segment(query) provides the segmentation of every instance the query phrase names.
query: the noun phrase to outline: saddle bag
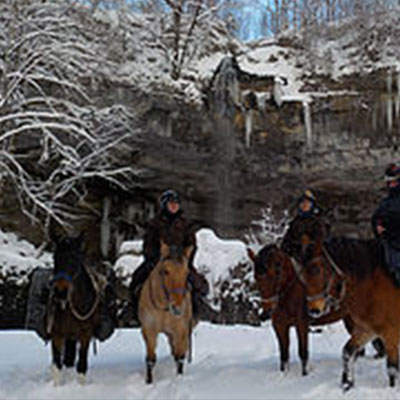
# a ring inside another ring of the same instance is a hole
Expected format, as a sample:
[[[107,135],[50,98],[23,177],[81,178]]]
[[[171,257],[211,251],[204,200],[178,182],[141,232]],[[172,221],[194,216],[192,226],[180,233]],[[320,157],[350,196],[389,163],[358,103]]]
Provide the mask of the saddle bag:
[[[43,340],[47,341],[49,338],[46,331],[47,325],[47,307],[51,290],[50,283],[53,271],[48,268],[38,268],[33,271],[30,279],[28,301],[25,322],[25,328],[29,330],[34,330]]]
[[[101,314],[99,323],[96,327],[94,334],[97,339],[101,341],[105,341],[113,334],[115,329],[117,325],[117,297],[115,287],[115,278],[114,274],[112,270],[110,270],[105,277],[103,274],[103,287],[100,286],[101,292]]]

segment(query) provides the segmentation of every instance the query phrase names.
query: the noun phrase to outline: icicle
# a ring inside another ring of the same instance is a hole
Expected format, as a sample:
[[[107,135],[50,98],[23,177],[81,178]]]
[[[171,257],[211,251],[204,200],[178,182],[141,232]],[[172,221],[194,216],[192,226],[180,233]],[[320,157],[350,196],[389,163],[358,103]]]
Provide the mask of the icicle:
[[[303,109],[305,125],[306,140],[307,148],[311,150],[312,144],[312,122],[311,118],[310,105],[308,101],[303,101]]]
[[[389,132],[393,131],[392,130],[393,124],[393,107],[392,90],[393,78],[391,69],[389,69],[387,74],[387,78],[386,82],[387,86],[387,90],[388,96],[387,94],[386,109],[386,116],[387,124]]]
[[[110,233],[111,224],[110,226],[109,216],[111,208],[111,198],[106,196],[103,200],[103,212],[101,224],[101,241],[100,246],[103,257],[107,258],[108,254],[109,244],[111,231]]]
[[[390,95],[392,92],[392,84],[393,82],[392,71],[390,68],[387,74],[387,78],[386,82],[387,86],[387,91]]]
[[[378,130],[377,129],[377,107],[375,103],[373,106],[372,121],[373,132],[374,131]]]
[[[392,97],[390,94],[386,102],[386,106],[387,124],[389,132],[393,131],[392,130],[393,124],[393,114],[392,116],[393,102]]]
[[[282,82],[281,78],[277,77],[275,77],[274,84],[274,100],[278,107],[281,107],[283,100],[282,102],[283,91],[282,86]]]
[[[249,148],[250,148],[251,141],[252,125],[253,121],[252,114],[252,110],[250,109],[245,111],[245,137],[246,147]]]
[[[400,110],[400,70],[398,71],[397,72],[397,94],[395,100],[395,116],[397,120],[399,118]]]

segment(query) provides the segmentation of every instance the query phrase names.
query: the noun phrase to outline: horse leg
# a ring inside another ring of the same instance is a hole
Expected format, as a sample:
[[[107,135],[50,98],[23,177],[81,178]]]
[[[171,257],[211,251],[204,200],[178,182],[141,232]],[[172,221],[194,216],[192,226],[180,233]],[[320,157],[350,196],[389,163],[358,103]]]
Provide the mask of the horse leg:
[[[299,347],[298,350],[302,365],[302,374],[303,376],[307,375],[307,371],[308,355],[309,357],[308,350],[308,324],[301,322],[296,325],[296,330],[298,338]]]
[[[387,370],[389,378],[389,383],[390,387],[394,387],[396,383],[396,379],[398,375],[399,369],[399,349],[398,345],[399,341],[399,333],[392,331],[384,336],[384,345],[386,350],[387,358]]]
[[[288,368],[289,354],[289,328],[288,324],[283,324],[273,319],[272,324],[274,328],[278,340],[280,351],[280,369],[283,373]]]
[[[70,368],[74,366],[76,357],[76,344],[77,344],[76,340],[72,339],[66,339],[65,341],[64,356],[64,365],[68,368]]]
[[[62,359],[62,352],[64,344],[64,339],[61,337],[54,337],[52,340],[51,344],[52,348],[52,372],[54,385],[58,386],[61,382]]]
[[[146,344],[146,383],[150,385],[153,381],[152,371],[156,362],[156,355],[155,351],[156,345],[157,334],[154,330],[146,329],[142,327],[142,335]]]
[[[173,342],[173,348],[172,346],[175,361],[177,368],[177,374],[183,374],[184,361],[186,353],[187,353],[189,345],[189,333],[187,329],[182,329],[179,334],[175,334],[175,338],[172,338]]]
[[[377,338],[372,341],[372,345],[374,348],[376,352],[374,356],[375,359],[383,358],[385,355],[385,347],[383,341],[379,338]]]
[[[341,382],[344,393],[345,392],[351,389],[354,385],[354,364],[360,349],[362,349],[365,345],[370,339],[372,335],[364,332],[357,335],[353,332],[352,337],[348,340],[343,348],[342,353],[343,369],[342,378],[342,382]]]
[[[79,357],[77,365],[78,380],[80,384],[85,384],[86,378],[86,374],[88,367],[88,351],[91,337],[89,335],[79,339],[80,344],[79,353]]]

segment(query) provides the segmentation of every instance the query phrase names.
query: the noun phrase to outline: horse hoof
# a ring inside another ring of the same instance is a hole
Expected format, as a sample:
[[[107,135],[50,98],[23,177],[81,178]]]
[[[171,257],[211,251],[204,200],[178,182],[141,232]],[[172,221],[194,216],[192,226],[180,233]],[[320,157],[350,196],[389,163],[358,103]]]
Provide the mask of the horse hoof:
[[[394,376],[390,376],[389,379],[389,386],[391,387],[395,387],[396,383],[396,378]]]
[[[350,389],[354,387],[354,382],[350,381],[346,381],[342,383],[342,388],[344,393],[349,391]]]
[[[86,375],[81,373],[79,373],[78,376],[78,383],[81,385],[85,385],[86,383]]]
[[[181,375],[182,373],[183,375],[183,362],[178,362],[177,365],[177,374]]]
[[[54,386],[59,386],[61,383],[61,375],[62,377],[61,370],[57,366],[53,364],[52,367],[52,374],[53,382]]]

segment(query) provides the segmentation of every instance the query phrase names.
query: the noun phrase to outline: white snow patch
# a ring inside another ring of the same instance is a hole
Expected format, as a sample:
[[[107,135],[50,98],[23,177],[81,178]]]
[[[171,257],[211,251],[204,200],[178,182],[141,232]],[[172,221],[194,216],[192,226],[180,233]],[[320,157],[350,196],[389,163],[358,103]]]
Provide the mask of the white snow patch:
[[[118,329],[108,341],[99,344],[97,357],[90,351],[87,385],[78,385],[75,371],[65,371],[60,386],[54,387],[51,380],[50,365],[50,346],[45,346],[35,333],[24,331],[0,331],[0,399],[55,399],[130,399],[186,399],[190,400],[225,399],[326,399],[399,399],[399,387],[389,388],[384,359],[374,360],[372,348],[367,347],[367,357],[358,359],[355,368],[356,377],[355,388],[344,395],[340,387],[340,378],[342,370],[341,349],[349,337],[341,323],[325,326],[321,334],[310,334],[310,363],[309,374],[303,378],[297,351],[297,342],[294,330],[290,331],[291,343],[290,349],[291,357],[290,371],[283,373],[279,371],[279,355],[277,341],[271,325],[269,321],[263,326],[255,328],[241,325],[225,326],[200,323],[193,333],[194,356],[192,364],[185,364],[184,375],[180,377],[176,376],[174,363],[165,336],[160,336],[157,349],[157,363],[154,369],[154,385],[144,384],[145,356],[144,343],[139,329]]]

